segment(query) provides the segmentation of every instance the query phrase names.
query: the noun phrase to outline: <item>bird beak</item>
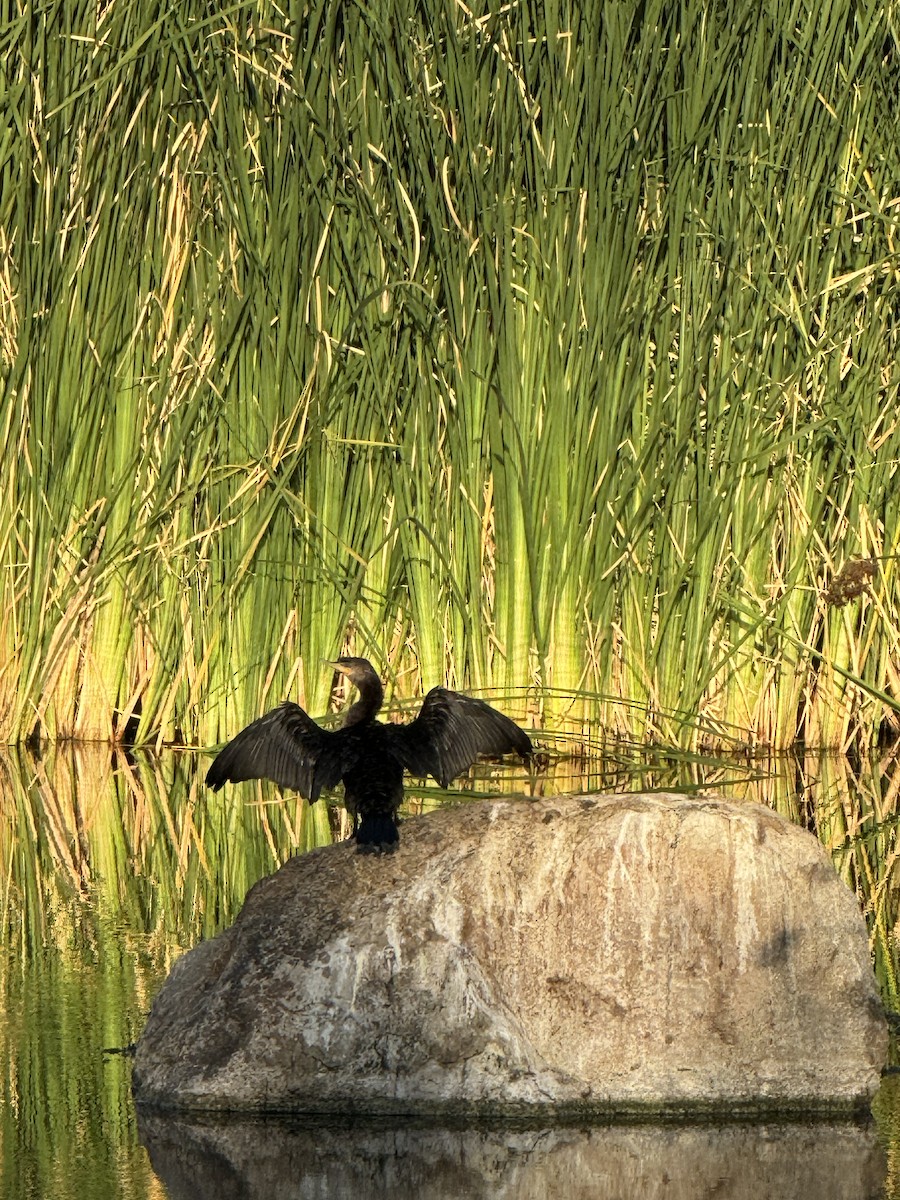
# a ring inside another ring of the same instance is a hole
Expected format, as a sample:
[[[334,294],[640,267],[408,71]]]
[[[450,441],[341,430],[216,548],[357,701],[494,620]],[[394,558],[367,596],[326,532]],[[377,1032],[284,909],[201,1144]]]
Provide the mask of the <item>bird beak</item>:
[[[346,674],[345,668],[339,663],[335,661],[329,660],[323,660],[323,664],[329,666],[333,668],[338,672],[342,674]]]

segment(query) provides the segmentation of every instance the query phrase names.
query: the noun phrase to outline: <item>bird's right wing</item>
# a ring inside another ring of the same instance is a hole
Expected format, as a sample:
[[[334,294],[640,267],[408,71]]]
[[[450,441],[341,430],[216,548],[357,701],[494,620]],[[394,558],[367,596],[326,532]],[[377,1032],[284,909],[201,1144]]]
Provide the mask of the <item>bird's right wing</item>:
[[[322,789],[334,787],[341,779],[344,768],[340,731],[328,731],[317,725],[299,705],[287,701],[254,721],[240,732],[217,755],[206,776],[207,785],[216,791],[226,783],[261,778],[269,779],[282,786],[296,790],[311,801],[317,800]]]

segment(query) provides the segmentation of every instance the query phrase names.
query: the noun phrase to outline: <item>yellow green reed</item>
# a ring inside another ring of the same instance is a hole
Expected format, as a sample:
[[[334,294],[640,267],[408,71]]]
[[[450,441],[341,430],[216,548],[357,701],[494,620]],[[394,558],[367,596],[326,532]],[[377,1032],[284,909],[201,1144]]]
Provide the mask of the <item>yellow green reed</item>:
[[[0,121],[0,397],[0,739],[137,737],[143,743],[215,743],[286,694],[325,712],[332,682],[320,661],[348,649],[373,657],[401,699],[443,680],[491,693],[518,715],[577,730],[596,718],[618,733],[685,744],[866,746],[897,725],[898,353],[898,151],[894,117],[900,77],[896,8],[866,0],[712,8],[698,0],[463,5],[395,0],[377,10],[330,0],[278,9],[250,0],[216,9],[71,0],[44,11],[25,4],[0,22],[5,103]],[[854,560],[874,564],[864,588],[840,607],[827,599],[832,581]]]

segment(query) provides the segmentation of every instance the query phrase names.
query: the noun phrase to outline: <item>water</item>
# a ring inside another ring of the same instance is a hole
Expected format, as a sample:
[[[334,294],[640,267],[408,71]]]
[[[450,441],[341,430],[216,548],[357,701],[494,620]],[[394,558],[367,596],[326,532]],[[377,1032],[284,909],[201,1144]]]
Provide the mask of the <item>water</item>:
[[[130,1097],[130,1058],[116,1051],[137,1039],[153,997],[180,952],[233,921],[249,885],[294,854],[341,833],[341,810],[275,799],[275,791],[250,785],[212,797],[202,785],[203,762],[191,753],[115,758],[104,747],[62,748],[41,762],[24,753],[0,759],[0,913],[3,935],[0,963],[0,1047],[3,1075],[0,1115],[0,1200],[159,1200],[164,1197],[353,1197],[592,1197],[661,1196],[900,1197],[900,1076],[886,1077],[868,1124],[661,1126],[447,1129],[361,1125],[339,1129],[296,1121],[224,1122],[137,1117]],[[697,789],[766,802],[819,834],[867,914],[879,980],[889,1006],[896,1007],[895,799],[900,773],[894,758],[854,768],[844,759],[787,759],[776,763],[649,759],[610,747],[603,762],[566,760],[551,773],[533,780],[520,768],[483,767],[455,798],[430,788],[409,793],[412,811],[485,793]]]

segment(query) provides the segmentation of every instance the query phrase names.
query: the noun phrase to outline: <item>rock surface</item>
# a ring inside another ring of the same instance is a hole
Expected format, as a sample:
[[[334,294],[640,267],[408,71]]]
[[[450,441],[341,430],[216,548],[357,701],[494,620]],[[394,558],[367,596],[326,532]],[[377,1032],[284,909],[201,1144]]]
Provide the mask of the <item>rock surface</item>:
[[[551,1110],[559,1112],[842,1110],[868,1103],[887,1052],[886,1027],[870,964],[865,926],[855,901],[816,839],[760,806],[677,796],[631,796],[475,803],[404,822],[400,849],[390,857],[360,856],[346,843],[296,858],[252,889],[233,927],[178,960],[153,1007],[135,1056],[134,1089],[138,1103],[176,1108],[434,1114]]]

